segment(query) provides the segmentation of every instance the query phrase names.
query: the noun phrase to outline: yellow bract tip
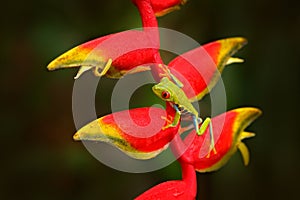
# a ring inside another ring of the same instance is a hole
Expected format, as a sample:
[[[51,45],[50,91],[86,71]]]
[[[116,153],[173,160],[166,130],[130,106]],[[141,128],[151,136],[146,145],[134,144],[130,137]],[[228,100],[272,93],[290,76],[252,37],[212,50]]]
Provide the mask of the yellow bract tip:
[[[226,65],[227,65],[235,63],[242,63],[245,61],[243,59],[234,57],[231,57],[227,60]]]
[[[245,167],[246,166],[248,165],[250,160],[250,156],[249,151],[246,145],[242,142],[240,142],[237,147],[238,147],[239,150],[242,156]]]

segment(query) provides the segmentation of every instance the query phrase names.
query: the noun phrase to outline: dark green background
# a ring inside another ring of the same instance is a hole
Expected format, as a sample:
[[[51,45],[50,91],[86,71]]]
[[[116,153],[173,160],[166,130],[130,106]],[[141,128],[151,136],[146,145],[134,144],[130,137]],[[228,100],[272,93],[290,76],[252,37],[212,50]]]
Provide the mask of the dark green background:
[[[2,3],[0,16],[1,26],[1,79],[1,157],[0,199],[69,199],[76,200],[91,199],[131,199],[154,185],[167,180],[180,178],[180,169],[177,163],[156,172],[140,174],[132,174],[116,171],[105,166],[90,155],[80,142],[74,142],[71,137],[76,130],[73,122],[71,104],[74,70],[64,70],[47,73],[46,66],[52,59],[74,46],[103,35],[142,26],[137,10],[129,1],[112,0],[56,1],[51,0],[37,1],[6,1]],[[212,200],[217,199],[245,200],[256,199],[298,199],[300,190],[299,183],[300,174],[299,159],[300,132],[299,127],[299,89],[300,61],[299,48],[300,24],[299,3],[295,0],[267,0],[263,1],[245,0],[191,0],[180,10],[159,18],[160,26],[176,30],[186,34],[202,44],[221,38],[235,36],[243,36],[250,40],[248,44],[238,55],[246,59],[244,64],[227,67],[223,75],[227,93],[228,109],[245,106],[253,106],[261,108],[264,114],[248,129],[257,133],[256,137],[246,142],[251,152],[251,165],[245,168],[237,152],[226,166],[217,172],[208,174],[198,174],[198,199]],[[105,80],[107,98],[98,105],[99,116],[109,113],[109,95],[113,81]]]

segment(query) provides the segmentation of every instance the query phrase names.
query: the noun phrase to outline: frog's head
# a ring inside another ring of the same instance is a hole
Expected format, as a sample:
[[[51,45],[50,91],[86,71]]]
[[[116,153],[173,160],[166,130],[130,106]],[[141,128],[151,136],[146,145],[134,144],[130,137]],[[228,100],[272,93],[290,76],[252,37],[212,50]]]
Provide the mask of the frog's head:
[[[169,86],[169,84],[170,80],[168,78],[164,78],[160,81],[161,82],[157,84],[152,87],[153,92],[160,98],[165,101],[169,101],[174,102],[174,97],[172,93],[172,89]]]

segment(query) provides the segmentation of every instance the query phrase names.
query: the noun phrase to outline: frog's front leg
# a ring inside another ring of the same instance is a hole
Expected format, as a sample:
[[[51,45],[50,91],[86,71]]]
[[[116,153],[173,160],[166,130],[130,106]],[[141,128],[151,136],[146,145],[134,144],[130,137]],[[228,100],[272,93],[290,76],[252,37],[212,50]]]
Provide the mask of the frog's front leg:
[[[164,130],[170,127],[176,127],[180,121],[181,113],[177,106],[175,105],[173,105],[173,107],[176,111],[175,115],[173,119],[173,122],[172,123],[168,123],[167,125],[162,128],[162,130]]]
[[[159,76],[162,77],[167,77],[173,81],[179,88],[182,88],[184,86],[182,82],[174,75],[171,72],[166,65],[160,64],[157,66],[162,69],[163,73],[160,73]]]
[[[107,72],[110,68],[112,63],[112,59],[111,58],[109,59],[108,60],[103,69],[102,70],[102,66],[96,66],[94,69],[94,75],[98,77],[100,77],[106,74]],[[99,72],[99,69],[101,69],[101,72]]]

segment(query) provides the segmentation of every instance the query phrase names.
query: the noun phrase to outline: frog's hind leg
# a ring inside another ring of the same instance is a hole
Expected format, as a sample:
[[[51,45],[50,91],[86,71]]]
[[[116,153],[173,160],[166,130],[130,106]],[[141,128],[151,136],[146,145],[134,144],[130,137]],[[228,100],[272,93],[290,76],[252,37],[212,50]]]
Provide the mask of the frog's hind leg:
[[[207,156],[208,159],[210,156],[211,151],[213,151],[214,154],[218,153],[217,152],[215,148],[214,136],[213,131],[212,122],[210,118],[206,118],[202,124],[201,125],[199,129],[198,126],[198,120],[194,118],[194,124],[197,123],[197,126],[195,126],[197,134],[200,136],[201,135],[203,135],[207,128],[209,128],[210,140],[210,145],[209,152]]]
[[[213,131],[212,122],[210,121],[209,125],[210,139],[210,147],[208,155],[205,157],[209,158],[210,156],[211,151],[213,151],[214,154],[218,153],[217,152],[215,146],[214,136]]]
[[[199,127],[199,123],[202,123],[202,119],[197,117],[198,116],[192,115],[193,121],[194,126],[197,134],[200,135],[202,135],[204,133],[200,134]]]

